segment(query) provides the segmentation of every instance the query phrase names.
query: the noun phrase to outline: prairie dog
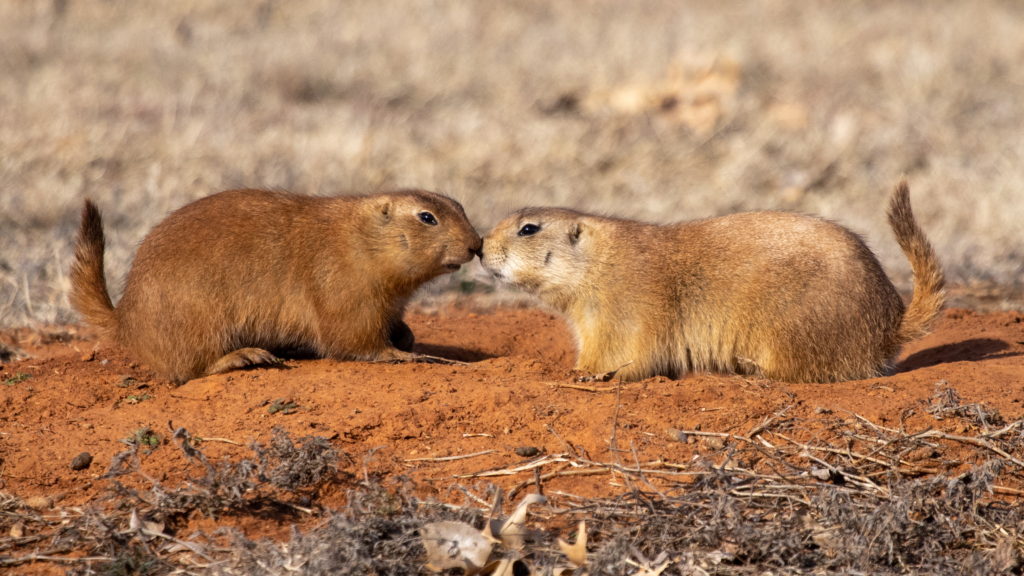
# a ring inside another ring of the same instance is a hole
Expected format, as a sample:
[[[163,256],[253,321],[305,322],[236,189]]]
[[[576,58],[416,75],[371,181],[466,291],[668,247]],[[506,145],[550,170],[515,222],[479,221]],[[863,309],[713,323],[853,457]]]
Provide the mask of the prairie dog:
[[[104,236],[99,210],[86,199],[71,272],[71,302],[89,323],[99,327],[105,337],[127,348],[157,372],[179,382],[248,365],[276,361],[270,350],[304,347],[321,356],[357,360],[410,360],[414,336],[402,319],[407,300],[421,284],[437,276],[457,270],[478,252],[482,242],[457,201],[426,191],[404,191],[366,196],[316,197],[262,190],[234,190],[218,193],[183,206],[155,227],[142,241],[126,280],[123,296],[115,308],[110,301],[103,271]]]
[[[483,240],[481,263],[496,277],[533,293],[565,316],[574,333],[579,350],[577,368],[600,374],[633,362],[617,373],[627,381],[662,375],[675,378],[691,370],[754,373],[789,382],[832,382],[873,377],[890,372],[903,344],[923,335],[944,306],[944,278],[936,256],[912,214],[906,180],[898,184],[889,201],[888,218],[896,239],[914,269],[914,295],[907,308],[873,254],[856,234],[837,224],[815,217],[773,211],[746,213],[670,225],[653,225],[554,208],[526,208],[501,221]]]

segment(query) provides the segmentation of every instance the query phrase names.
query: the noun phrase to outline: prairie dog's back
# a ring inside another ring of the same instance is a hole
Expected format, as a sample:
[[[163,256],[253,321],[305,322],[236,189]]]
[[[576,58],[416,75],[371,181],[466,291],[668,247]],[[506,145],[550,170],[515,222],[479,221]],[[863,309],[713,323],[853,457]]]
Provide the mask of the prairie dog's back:
[[[139,312],[149,310],[163,310],[170,299],[175,303],[176,316],[195,319],[186,323],[197,326],[212,324],[229,327],[218,335],[226,344],[243,333],[263,335],[248,341],[249,345],[270,348],[285,346],[311,333],[311,307],[302,285],[310,274],[309,263],[317,260],[324,247],[324,235],[311,213],[324,203],[318,198],[298,198],[293,195],[261,190],[237,190],[213,195],[185,206],[154,228],[140,247],[126,282],[126,290],[118,308],[120,340],[128,341],[167,328],[168,319]],[[156,356],[165,356],[161,348],[176,349],[177,345],[161,340],[156,343]],[[343,264],[349,255],[343,252],[334,255],[338,264]],[[278,338],[284,334],[293,334],[288,338]]]
[[[689,266],[701,271],[688,275],[683,271],[680,283],[682,318],[681,332],[688,337],[677,346],[688,349],[692,364],[687,370],[722,370],[743,372],[771,367],[797,381],[828,381],[836,379],[835,374],[850,374],[863,364],[885,366],[900,347],[894,336],[906,307],[879,263],[857,235],[834,223],[813,217],[775,212],[739,214],[683,225],[677,227],[679,245],[687,247],[673,259],[681,271]]]
[[[456,270],[475,256],[481,241],[457,201],[435,193],[413,190],[362,196],[324,198],[261,190],[237,190],[218,193],[179,208],[151,231],[139,247],[120,302],[112,308],[102,280],[103,233],[97,209],[87,200],[72,270],[72,295],[79,310],[157,371],[179,381],[258,362],[273,361],[270,350],[297,347],[339,359],[409,359],[414,335],[401,320],[408,298],[424,281]]]
[[[659,374],[675,377],[690,371],[719,371],[762,374],[782,380],[830,382],[877,376],[891,369],[895,356],[909,335],[921,333],[941,308],[941,269],[910,211],[907,187],[902,182],[890,200],[890,221],[915,270],[915,284],[923,286],[909,312],[873,254],[856,234],[837,224],[815,217],[779,212],[754,212],[670,225],[654,225],[554,208],[526,208],[504,219],[484,239],[482,264],[498,278],[525,288],[564,314],[576,336],[579,352],[577,367],[596,373],[607,372],[631,363],[618,374],[629,381]]]

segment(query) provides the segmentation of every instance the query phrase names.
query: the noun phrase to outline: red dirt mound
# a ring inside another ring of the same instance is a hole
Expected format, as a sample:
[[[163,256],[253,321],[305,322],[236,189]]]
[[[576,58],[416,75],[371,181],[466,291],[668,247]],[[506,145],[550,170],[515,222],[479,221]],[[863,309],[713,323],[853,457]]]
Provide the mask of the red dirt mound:
[[[24,498],[35,495],[58,496],[63,507],[84,504],[101,494],[107,482],[96,480],[125,445],[118,441],[147,426],[167,440],[169,422],[205,440],[201,446],[210,458],[251,456],[245,445],[251,438],[267,444],[273,427],[281,425],[295,437],[322,435],[353,458],[341,464],[348,477],[407,475],[424,493],[444,496],[443,491],[463,474],[511,467],[525,459],[514,450],[531,446],[548,453],[564,452],[563,441],[593,459],[608,461],[613,421],[623,460],[646,462],[686,463],[696,452],[714,449],[704,443],[671,441],[665,432],[669,428],[745,434],[782,407],[793,405],[787,416],[813,419],[821,413],[914,431],[931,427],[964,434],[964,423],[936,420],[923,409],[942,380],[967,402],[979,402],[1011,421],[1024,414],[1024,314],[1013,312],[982,314],[957,309],[948,311],[933,333],[908,347],[895,376],[836,384],[794,384],[754,380],[728,375],[695,374],[678,381],[658,378],[624,386],[617,398],[609,383],[579,384],[572,369],[574,354],[568,330],[560,318],[538,310],[499,311],[483,314],[454,310],[435,316],[411,314],[406,318],[416,335],[418,352],[461,360],[466,365],[341,363],[329,360],[290,360],[277,367],[251,369],[199,379],[178,387],[161,379],[121,351],[97,342],[91,329],[73,326],[37,330],[19,329],[0,333],[0,340],[33,356],[0,366],[0,490]],[[146,473],[172,486],[196,472],[174,446],[163,446],[142,459]],[[584,496],[607,495],[621,489],[608,475],[552,477],[544,488]],[[241,526],[251,537],[285,535],[285,526],[264,523]],[[507,488],[534,478],[532,469],[521,473],[485,478]],[[339,505],[344,487],[328,487],[321,496],[323,505]],[[83,451],[95,457],[90,468],[72,471],[72,460]],[[460,459],[431,460],[491,450],[487,454]]]

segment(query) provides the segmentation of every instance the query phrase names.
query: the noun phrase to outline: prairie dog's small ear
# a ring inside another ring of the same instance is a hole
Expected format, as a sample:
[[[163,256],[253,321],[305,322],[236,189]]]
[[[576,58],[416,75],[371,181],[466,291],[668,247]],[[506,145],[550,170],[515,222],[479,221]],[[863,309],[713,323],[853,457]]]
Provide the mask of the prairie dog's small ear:
[[[570,242],[573,246],[577,244],[584,229],[582,223],[578,222],[574,222],[570,228],[569,237]]]
[[[393,208],[392,202],[390,198],[385,197],[378,200],[376,207],[378,213],[381,217],[384,222],[386,222],[390,219]]]

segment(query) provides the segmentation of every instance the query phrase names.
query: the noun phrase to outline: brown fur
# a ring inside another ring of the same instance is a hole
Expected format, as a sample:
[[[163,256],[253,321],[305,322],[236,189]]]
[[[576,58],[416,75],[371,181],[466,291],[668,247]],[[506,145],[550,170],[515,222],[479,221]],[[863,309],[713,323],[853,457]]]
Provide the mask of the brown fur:
[[[235,190],[215,194],[182,207],[153,229],[140,245],[117,307],[111,304],[103,274],[104,239],[100,215],[94,204],[86,199],[71,275],[71,302],[89,323],[99,327],[108,338],[130,350],[157,371],[179,381],[276,359],[268,350],[306,348],[319,355],[341,359],[378,360],[411,359],[412,333],[401,319],[408,300],[421,283],[459,268],[479,250],[481,242],[457,201],[424,191],[406,191],[380,195],[327,198],[258,190]],[[421,222],[420,212],[433,213],[438,225]]]
[[[909,310],[862,239],[846,228],[819,218],[780,212],[756,212],[664,226],[590,215],[564,209],[528,208],[509,216],[484,238],[482,262],[496,276],[532,292],[565,315],[576,336],[579,352],[577,368],[595,373],[607,372],[633,362],[618,373],[628,381],[659,375],[674,377],[692,371],[759,373],[770,378],[794,382],[830,382],[873,377],[890,371],[903,343],[924,334],[943,307],[943,276],[932,248],[912,217],[906,182],[900,182],[890,200],[889,221],[914,270],[915,290]],[[540,227],[533,235],[519,235],[527,223]]]

